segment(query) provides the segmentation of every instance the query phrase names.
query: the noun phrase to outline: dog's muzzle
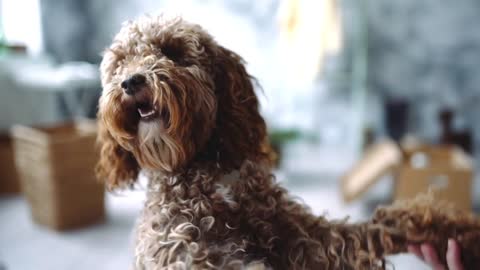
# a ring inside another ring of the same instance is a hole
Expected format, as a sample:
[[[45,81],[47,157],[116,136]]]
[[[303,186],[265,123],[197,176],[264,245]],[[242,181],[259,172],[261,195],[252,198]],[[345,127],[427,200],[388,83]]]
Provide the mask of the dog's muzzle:
[[[122,82],[121,86],[124,90],[124,92],[128,95],[133,95],[137,92],[142,90],[143,87],[146,82],[146,77],[143,75],[139,74],[135,74],[130,77]]]

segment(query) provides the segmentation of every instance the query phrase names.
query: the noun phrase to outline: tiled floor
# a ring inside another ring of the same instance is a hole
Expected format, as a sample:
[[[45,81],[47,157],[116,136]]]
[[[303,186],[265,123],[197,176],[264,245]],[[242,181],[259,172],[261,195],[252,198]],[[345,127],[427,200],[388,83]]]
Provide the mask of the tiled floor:
[[[138,191],[120,195],[108,195],[107,200],[108,217],[105,223],[93,226],[85,229],[72,231],[64,233],[56,233],[32,223],[30,219],[28,207],[23,198],[19,196],[0,198],[0,261],[4,269],[15,270],[116,270],[129,269],[132,261],[132,230],[137,215],[141,208],[143,199],[143,192]],[[336,183],[330,182],[324,182],[320,184],[314,184],[285,182],[285,185],[291,190],[293,194],[299,196],[318,214],[328,213],[330,218],[342,218],[349,214],[355,220],[361,220],[363,216],[363,208],[359,203],[352,206],[345,206],[341,201]],[[390,259],[398,269],[428,269],[412,256],[396,256]]]

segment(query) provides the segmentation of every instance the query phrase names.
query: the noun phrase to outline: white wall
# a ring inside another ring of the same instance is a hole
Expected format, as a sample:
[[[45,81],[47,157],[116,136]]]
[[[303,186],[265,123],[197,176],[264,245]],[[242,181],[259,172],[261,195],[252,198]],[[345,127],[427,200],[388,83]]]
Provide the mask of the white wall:
[[[37,54],[41,52],[42,48],[40,17],[39,0],[1,0],[0,18],[2,26],[8,42],[26,44],[29,52],[33,54]]]

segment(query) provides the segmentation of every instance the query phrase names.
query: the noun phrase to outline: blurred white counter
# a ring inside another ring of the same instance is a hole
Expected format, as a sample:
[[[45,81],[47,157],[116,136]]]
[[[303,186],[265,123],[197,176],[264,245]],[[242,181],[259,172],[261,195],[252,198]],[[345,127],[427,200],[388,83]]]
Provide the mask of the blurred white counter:
[[[0,132],[4,132],[14,124],[20,123],[29,125],[52,124],[65,121],[77,116],[88,117],[93,115],[101,89],[98,67],[92,64],[75,62],[56,66],[49,58],[44,57],[34,58],[18,55],[0,55]]]

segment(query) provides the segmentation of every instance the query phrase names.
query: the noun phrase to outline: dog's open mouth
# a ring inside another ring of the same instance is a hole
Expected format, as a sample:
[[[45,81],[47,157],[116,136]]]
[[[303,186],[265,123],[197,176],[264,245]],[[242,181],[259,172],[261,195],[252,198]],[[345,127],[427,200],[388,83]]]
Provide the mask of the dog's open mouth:
[[[137,110],[141,119],[146,121],[151,120],[157,117],[158,115],[156,108],[152,105],[148,103],[139,103],[141,104],[137,104]]]

